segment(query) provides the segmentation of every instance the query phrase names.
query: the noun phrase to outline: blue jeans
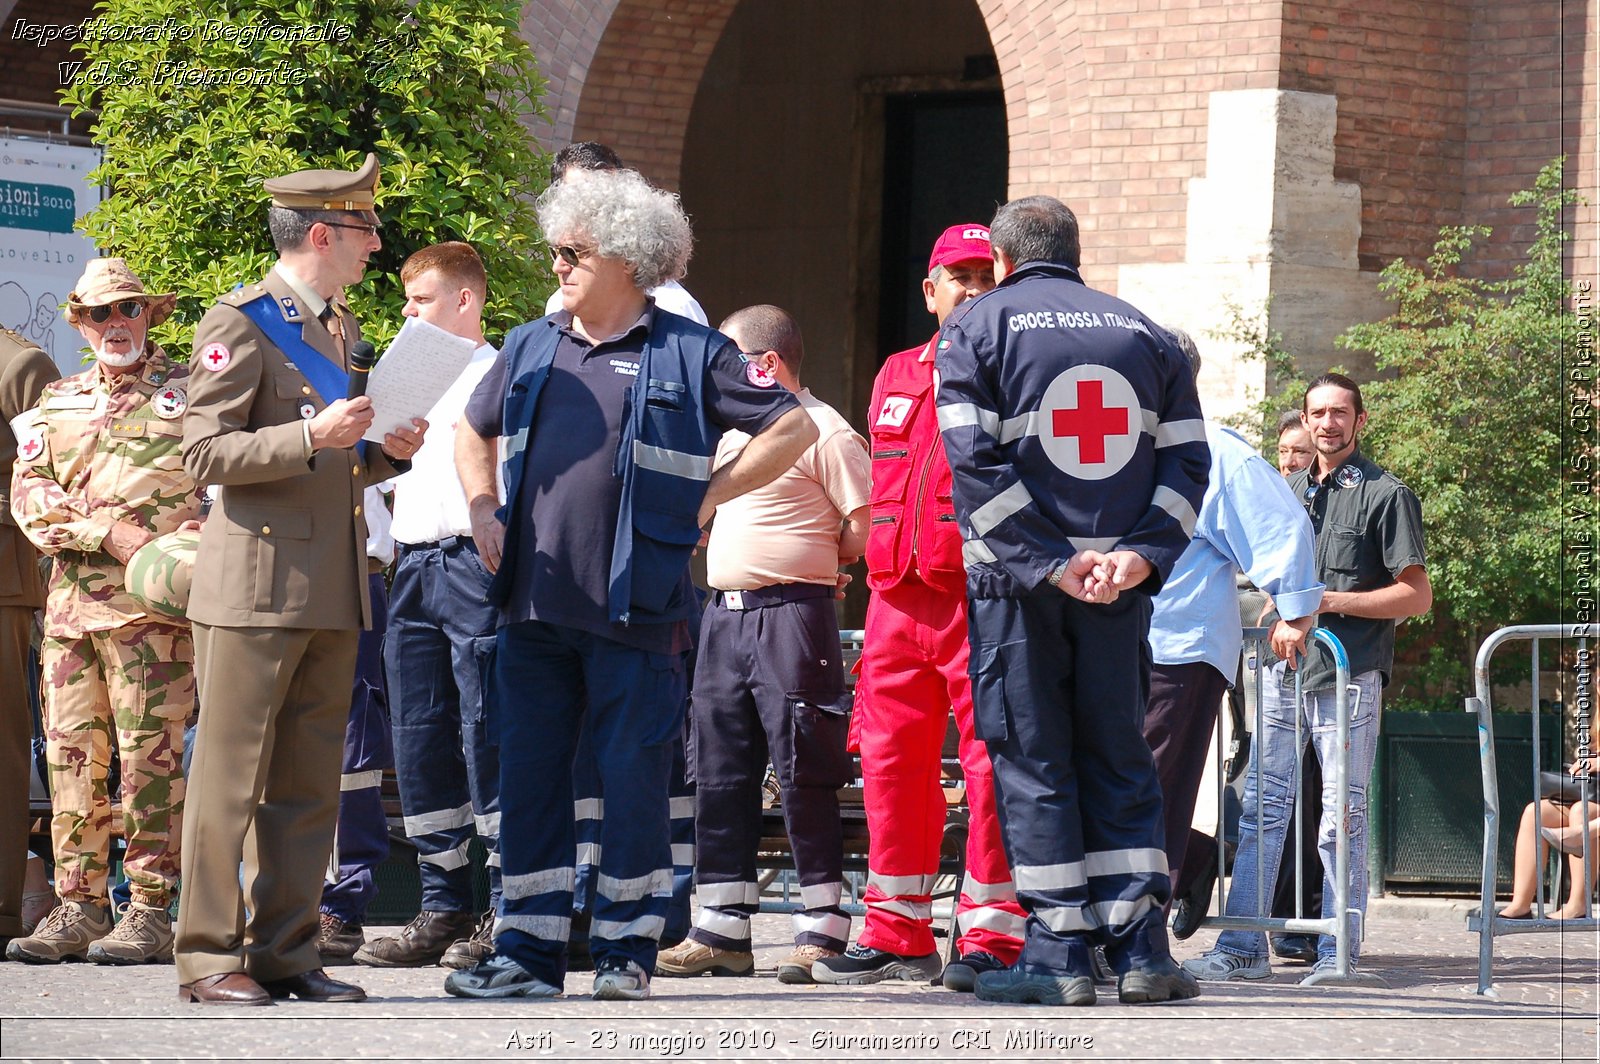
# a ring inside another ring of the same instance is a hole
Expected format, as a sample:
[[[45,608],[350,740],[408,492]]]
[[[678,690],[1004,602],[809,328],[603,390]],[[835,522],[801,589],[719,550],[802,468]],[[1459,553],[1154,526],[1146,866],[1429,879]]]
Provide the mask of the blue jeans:
[[[1295,740],[1294,675],[1279,661],[1263,674],[1261,697],[1264,734],[1253,743],[1244,792],[1239,844],[1225,911],[1230,916],[1267,916],[1293,815],[1301,751]],[[1349,754],[1350,906],[1364,913],[1367,899],[1367,792],[1376,750],[1381,709],[1382,674],[1375,670],[1357,674],[1351,681],[1352,710]],[[1334,764],[1339,751],[1335,690],[1305,692],[1300,739],[1312,741],[1323,772],[1323,813],[1318,829],[1318,847],[1324,870],[1322,918],[1334,916],[1335,839],[1338,811]],[[1227,930],[1218,938],[1216,950],[1241,957],[1267,957],[1267,937],[1260,931]],[[1335,956],[1335,939],[1328,934],[1318,939],[1318,960]],[[1257,760],[1262,759],[1260,812],[1258,821]],[[1353,963],[1359,952],[1359,939],[1351,938],[1350,957]],[[1258,864],[1266,893],[1257,893]]]

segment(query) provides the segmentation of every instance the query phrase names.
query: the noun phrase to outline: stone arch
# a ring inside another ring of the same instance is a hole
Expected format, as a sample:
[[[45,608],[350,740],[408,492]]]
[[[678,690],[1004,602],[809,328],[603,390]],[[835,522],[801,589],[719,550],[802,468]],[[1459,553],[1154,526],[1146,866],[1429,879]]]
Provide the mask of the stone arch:
[[[544,63],[548,130],[540,136],[552,147],[587,138],[604,141],[663,187],[678,189],[685,132],[700,78],[738,0],[530,0],[524,13],[523,30]],[[1013,0],[975,0],[988,29],[1005,93],[1010,144],[1010,191],[1013,196],[1045,191],[1070,197],[1082,187],[1092,187],[1087,167],[1071,165],[1088,145],[1089,94],[1074,90],[1086,79],[1084,58],[1075,29],[1077,17],[1070,6],[1058,5],[1036,18]]]

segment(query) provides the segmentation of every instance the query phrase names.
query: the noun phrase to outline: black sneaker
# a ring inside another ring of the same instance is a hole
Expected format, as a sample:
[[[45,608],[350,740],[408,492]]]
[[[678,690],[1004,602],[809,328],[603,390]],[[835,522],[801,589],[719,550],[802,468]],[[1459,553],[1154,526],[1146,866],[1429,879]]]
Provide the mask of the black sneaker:
[[[445,991],[452,996],[474,998],[507,998],[511,997],[552,998],[562,996],[562,989],[544,982],[524,969],[507,955],[495,954],[469,969],[453,971],[444,982]]]
[[[1052,1006],[1086,1006],[1095,1004],[1097,996],[1091,976],[1049,975],[1027,972],[1014,968],[1008,968],[1000,971],[983,973],[978,980],[974,995],[980,1001],[1014,1004],[1034,1004]]]
[[[920,956],[902,956],[859,944],[851,947],[841,956],[816,960],[812,967],[812,978],[819,983],[841,985],[863,985],[891,979],[924,983],[938,976],[941,970],[941,964],[936,951]]]
[[[1008,966],[996,956],[988,952],[979,950],[968,953],[951,962],[945,967],[941,981],[945,988],[959,992],[969,993],[975,990],[978,977],[984,972],[1005,970]]]
[[[1195,977],[1168,957],[1132,969],[1122,974],[1118,982],[1119,1001],[1124,1004],[1162,1003],[1199,997],[1201,990]]]

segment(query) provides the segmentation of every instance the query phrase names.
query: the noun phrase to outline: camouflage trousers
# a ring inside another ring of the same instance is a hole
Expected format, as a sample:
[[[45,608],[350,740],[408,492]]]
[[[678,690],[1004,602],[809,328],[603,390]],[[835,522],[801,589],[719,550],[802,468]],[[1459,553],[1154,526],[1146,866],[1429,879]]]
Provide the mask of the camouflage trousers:
[[[45,737],[52,810],[51,829],[58,895],[65,900],[104,902],[108,896],[111,814],[108,777],[113,744],[120,759],[122,820],[126,849],[124,865],[134,901],[165,908],[176,891],[185,783],[182,770],[183,731],[195,699],[193,638],[187,625],[135,622],[112,630],[71,637],[46,637],[41,645]]]

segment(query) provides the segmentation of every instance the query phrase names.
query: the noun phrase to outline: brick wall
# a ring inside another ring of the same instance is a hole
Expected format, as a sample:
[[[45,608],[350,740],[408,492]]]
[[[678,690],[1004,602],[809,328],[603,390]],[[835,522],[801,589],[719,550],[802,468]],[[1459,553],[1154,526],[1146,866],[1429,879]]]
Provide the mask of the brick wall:
[[[526,0],[521,23],[523,37],[530,42],[547,82],[546,115],[529,123],[546,146],[558,148],[574,140],[572,133],[584,84],[607,25],[618,5],[617,0]]]
[[[675,190],[679,185],[684,136],[702,73],[737,0],[620,0],[589,70],[573,133],[573,140],[600,139],[612,145],[624,159],[661,185]]]
[[[1531,186],[1539,169],[1558,155],[1567,154],[1566,182],[1595,200],[1595,3],[1553,1],[1513,3],[1473,0],[1472,63],[1467,85],[1465,152],[1463,172],[1463,221],[1494,226],[1495,232],[1488,246],[1490,264],[1508,270],[1532,237],[1532,211],[1507,207],[1510,194]],[[1595,213],[1593,205],[1577,210],[1575,239],[1569,247],[1578,274],[1595,276]]]
[[[0,98],[39,104],[58,104],[60,81],[58,64],[75,58],[70,43],[58,40],[42,46],[12,39],[13,28],[19,19],[36,24],[59,24],[80,22],[92,14],[93,0],[19,0],[8,16],[0,19]],[[60,123],[27,118],[0,116],[0,128],[7,126],[17,130],[60,129]],[[87,124],[75,121],[72,132],[87,133]]]
[[[1339,103],[1335,177],[1359,184],[1363,194],[1362,235],[1358,252],[1362,270],[1378,270],[1396,257],[1417,255],[1431,246],[1440,224],[1460,218],[1467,87],[1471,40],[1471,5],[1433,0],[1391,0],[1380,6],[1353,0],[1322,0],[1316,3],[1284,3],[1283,88],[1335,95]]]
[[[1115,269],[1122,264],[1182,261],[1184,254],[1187,179],[1204,173],[1207,93],[1218,89],[1273,88],[1278,81],[1280,4],[1218,0],[1091,0],[1070,5],[1044,0],[977,0],[988,22],[1006,91],[1012,146],[1012,194],[1048,193],[1062,198],[1077,210],[1084,232],[1084,272],[1090,284],[1115,290]]]

